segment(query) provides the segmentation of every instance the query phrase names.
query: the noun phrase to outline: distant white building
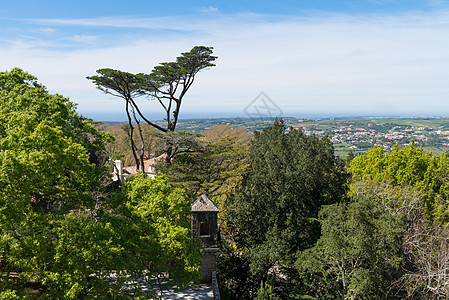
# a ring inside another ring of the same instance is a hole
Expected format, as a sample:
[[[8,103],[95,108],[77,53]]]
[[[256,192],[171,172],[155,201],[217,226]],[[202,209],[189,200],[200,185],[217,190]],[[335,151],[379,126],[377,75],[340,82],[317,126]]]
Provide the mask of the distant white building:
[[[117,181],[124,182],[126,179],[126,177],[137,174],[138,172],[137,166],[133,166],[123,167],[123,162],[120,160],[115,160],[114,163],[113,181]],[[166,155],[165,153],[161,155],[144,161],[144,172],[148,177],[155,178],[156,174],[154,166],[158,163],[165,160]]]

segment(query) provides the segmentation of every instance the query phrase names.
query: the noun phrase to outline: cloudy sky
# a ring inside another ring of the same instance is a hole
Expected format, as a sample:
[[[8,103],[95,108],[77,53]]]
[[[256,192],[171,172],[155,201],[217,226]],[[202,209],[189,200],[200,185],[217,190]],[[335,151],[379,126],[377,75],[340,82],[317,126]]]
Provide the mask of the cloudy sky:
[[[18,1],[0,0],[0,71],[18,67],[34,75],[53,93],[63,94],[78,104],[78,112],[95,119],[124,119],[124,103],[120,100],[101,93],[86,77],[94,74],[98,68],[112,68],[130,72],[151,72],[152,68],[162,62],[175,60],[178,55],[197,45],[213,46],[217,59],[216,66],[200,73],[184,101],[181,116],[185,118],[204,117],[245,117],[244,111],[262,91],[285,115],[302,117],[387,115],[406,116],[449,116],[449,0],[359,0],[201,1],[146,1],[86,0],[68,1],[24,0]],[[139,101],[152,120],[162,116],[157,104],[143,98]]]

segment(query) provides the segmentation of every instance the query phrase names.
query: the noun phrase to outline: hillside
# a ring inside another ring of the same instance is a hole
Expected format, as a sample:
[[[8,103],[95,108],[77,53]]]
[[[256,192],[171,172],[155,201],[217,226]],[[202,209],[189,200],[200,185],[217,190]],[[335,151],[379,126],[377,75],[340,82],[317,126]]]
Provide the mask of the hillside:
[[[304,130],[305,134],[321,136],[328,135],[334,143],[336,150],[339,155],[344,155],[351,151],[358,153],[363,152],[375,146],[380,146],[387,150],[391,149],[395,144],[406,145],[413,139],[418,145],[422,145],[427,150],[437,154],[449,149],[449,118],[433,117],[424,117],[420,118],[406,117],[372,117],[307,119],[288,117],[284,119],[286,126]],[[232,126],[244,127],[251,131],[259,130],[272,124],[274,120],[268,119],[257,119],[257,120],[238,118],[221,118],[217,119],[195,119],[181,120],[178,124],[177,131],[185,130],[191,132],[198,133],[203,131],[213,125],[222,124],[226,124]]]

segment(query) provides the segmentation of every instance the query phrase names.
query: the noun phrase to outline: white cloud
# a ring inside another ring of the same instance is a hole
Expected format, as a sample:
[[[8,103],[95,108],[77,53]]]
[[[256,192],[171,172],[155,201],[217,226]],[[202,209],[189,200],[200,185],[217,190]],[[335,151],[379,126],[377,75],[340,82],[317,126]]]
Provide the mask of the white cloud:
[[[201,9],[201,12],[206,13],[215,13],[219,12],[219,9],[217,7],[209,6],[207,7],[205,7]]]
[[[99,39],[98,36],[88,35],[80,35],[76,34],[73,36],[68,38],[67,40],[69,40],[80,43],[88,43],[88,44],[96,42]]]
[[[40,31],[44,33],[54,33],[55,31],[55,29],[54,28],[46,27],[42,27],[44,28],[40,28]]]
[[[69,19],[30,19],[22,20],[25,22],[42,25],[53,26],[74,26],[97,27],[135,28],[148,29],[161,29],[184,30],[199,29],[199,23],[196,16],[157,17],[148,17],[146,18],[131,16],[105,17],[91,18]]]
[[[301,18],[248,14],[228,15],[218,14],[214,17],[195,18],[190,16],[159,18],[143,18],[137,19],[129,17],[70,20],[35,20],[37,24],[49,26],[66,25],[93,27],[103,26],[152,29],[132,35],[129,39],[116,40],[115,46],[73,50],[49,50],[26,40],[19,40],[14,44],[0,49],[2,68],[21,67],[38,77],[51,91],[60,93],[79,103],[79,111],[101,110],[122,111],[121,101],[102,94],[84,77],[94,74],[96,69],[108,67],[134,72],[150,72],[152,67],[161,62],[173,60],[181,53],[196,45],[214,46],[217,57],[217,66],[201,73],[187,96],[183,111],[190,112],[240,113],[262,90],[269,95],[285,113],[332,111],[368,113],[379,113],[383,110],[400,113],[412,110],[434,112],[449,115],[449,86],[447,82],[449,78],[449,18],[446,12],[430,14],[409,14],[390,16],[369,15],[354,17],[341,15]],[[79,34],[71,35],[74,40],[101,43],[101,36]],[[182,29],[182,34],[169,32]]]

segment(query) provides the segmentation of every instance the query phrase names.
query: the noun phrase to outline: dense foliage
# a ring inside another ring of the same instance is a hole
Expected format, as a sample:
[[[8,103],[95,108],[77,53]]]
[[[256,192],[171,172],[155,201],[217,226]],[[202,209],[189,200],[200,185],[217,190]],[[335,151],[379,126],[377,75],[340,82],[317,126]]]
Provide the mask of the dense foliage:
[[[309,136],[298,130],[288,129],[278,120],[252,137],[246,131],[224,126],[211,128],[202,135],[179,132],[156,134],[146,124],[139,127],[144,149],[171,149],[170,163],[159,167],[161,174],[152,180],[139,174],[128,179],[119,190],[112,185],[106,166],[108,158],[124,158],[129,164],[134,160],[131,124],[109,127],[116,140],[103,129],[99,131],[92,121],[77,114],[73,103],[59,95],[52,95],[31,75],[19,69],[9,71],[0,74],[0,298],[10,299],[39,297],[45,299],[141,298],[155,296],[150,293],[145,294],[134,282],[139,278],[170,277],[180,288],[197,279],[201,256],[199,245],[191,237],[189,217],[191,200],[205,192],[219,203],[222,238],[217,268],[222,296],[226,299],[439,299],[449,298],[449,239],[448,234],[449,154],[434,155],[414,145],[395,147],[389,153],[377,147],[362,155],[348,158],[346,164],[335,156],[332,142],[326,137]],[[160,87],[166,87],[165,79],[175,78],[159,74]],[[215,58],[205,51],[206,67]],[[176,65],[168,63],[155,70],[159,72]]]
[[[229,192],[237,183],[238,179],[240,179],[247,165],[245,163],[245,152],[244,147],[237,145],[234,139],[225,138],[216,142],[199,142],[197,146],[190,152],[185,152],[175,157],[171,164],[161,164],[158,169],[165,174],[167,174],[170,180],[173,184],[186,190],[187,193],[192,201],[204,193],[214,198],[217,203],[221,204],[224,200]]]
[[[32,76],[19,69],[0,73],[0,295],[11,298],[39,296],[44,299],[66,299],[106,297],[111,298],[121,296],[138,297],[139,291],[124,287],[124,282],[143,276],[151,276],[167,272],[182,285],[197,277],[200,249],[191,239],[188,218],[190,202],[181,190],[175,189],[162,177],[155,180],[137,177],[118,192],[112,192],[104,183],[109,180],[104,166],[104,145],[109,136],[98,132],[91,121],[77,114],[73,103],[59,95],[52,95]]]
[[[332,144],[328,138],[319,139],[313,136],[307,136],[300,131],[291,130],[288,134],[282,121],[276,121],[274,125],[256,133],[249,147],[249,169],[242,182],[241,189],[224,203],[224,217],[229,231],[238,251],[227,257],[223,256],[221,263],[224,267],[220,272],[224,289],[228,289],[234,280],[226,267],[225,259],[231,262],[240,259],[242,268],[247,266],[251,281],[245,283],[247,290],[245,297],[253,297],[260,286],[261,281],[268,283],[281,294],[288,294],[288,285],[294,283],[289,276],[294,268],[294,256],[297,252],[307,248],[314,244],[319,235],[319,225],[316,219],[321,206],[340,200],[345,194],[344,184],[345,178],[341,162],[334,156]]]
[[[348,178],[342,168],[343,163],[333,156],[333,147],[329,140],[305,135],[299,131],[287,131],[280,121],[256,134],[250,144],[248,156],[249,168],[238,189],[223,203],[225,234],[217,267],[224,298],[237,299],[268,299],[276,297],[298,299],[436,299],[449,295],[447,276],[448,264],[447,247],[449,240],[447,236],[447,193],[449,166],[446,153],[436,156],[417,147],[413,143],[401,149],[397,146],[390,152],[384,152],[382,148],[373,148],[364,155],[349,158],[347,165],[352,176]]]
[[[128,248],[130,255],[140,256],[135,263],[141,263],[140,269],[147,276],[161,275],[166,272],[171,278],[176,279],[178,286],[184,286],[199,278],[198,268],[201,261],[201,255],[199,244],[191,238],[190,223],[190,201],[183,190],[175,188],[162,176],[152,179],[139,174],[131,180],[126,182],[124,188],[119,196],[123,195],[126,199],[120,199],[118,209],[112,212],[122,217],[125,222],[122,224],[132,224],[136,232],[133,239],[127,234],[123,236],[126,243],[137,243]]]
[[[398,294],[402,294],[414,299],[436,299],[449,297],[447,274],[449,269],[449,261],[447,252],[449,240],[447,233],[448,215],[448,204],[449,168],[448,153],[444,152],[440,155],[435,155],[415,146],[413,140],[410,145],[401,149],[397,146],[390,152],[385,152],[380,148],[374,148],[368,151],[365,155],[354,158],[351,164],[350,170],[352,174],[351,192],[355,195],[369,195],[374,198],[379,205],[389,207],[392,212],[404,214],[406,218],[407,226],[402,236],[401,249],[406,258],[407,264],[403,267],[404,273],[400,279],[391,283],[394,288],[399,290]]]
[[[327,286],[323,284],[311,285],[305,294],[319,298],[326,294],[332,294],[341,299],[349,299],[386,298],[389,293],[391,283],[401,277],[405,258],[401,251],[401,238],[405,228],[405,217],[401,214],[393,214],[386,208],[378,205],[374,199],[368,198],[353,199],[348,203],[335,204],[324,208],[320,211],[321,227],[321,236],[316,244],[299,255],[297,262],[298,269],[303,273],[307,273],[316,280],[320,281],[324,278],[331,279],[334,284]]]
[[[385,153],[382,149],[378,147],[371,149],[364,155],[356,157],[351,164],[350,171],[352,174],[354,182],[364,181],[385,182],[392,186],[408,186],[412,187],[421,193],[423,200],[422,204],[428,218],[437,222],[447,222],[448,218],[449,188],[449,157],[447,151],[439,156],[426,152],[420,147],[416,147],[412,141],[410,145],[400,150],[397,144],[392,151]]]

